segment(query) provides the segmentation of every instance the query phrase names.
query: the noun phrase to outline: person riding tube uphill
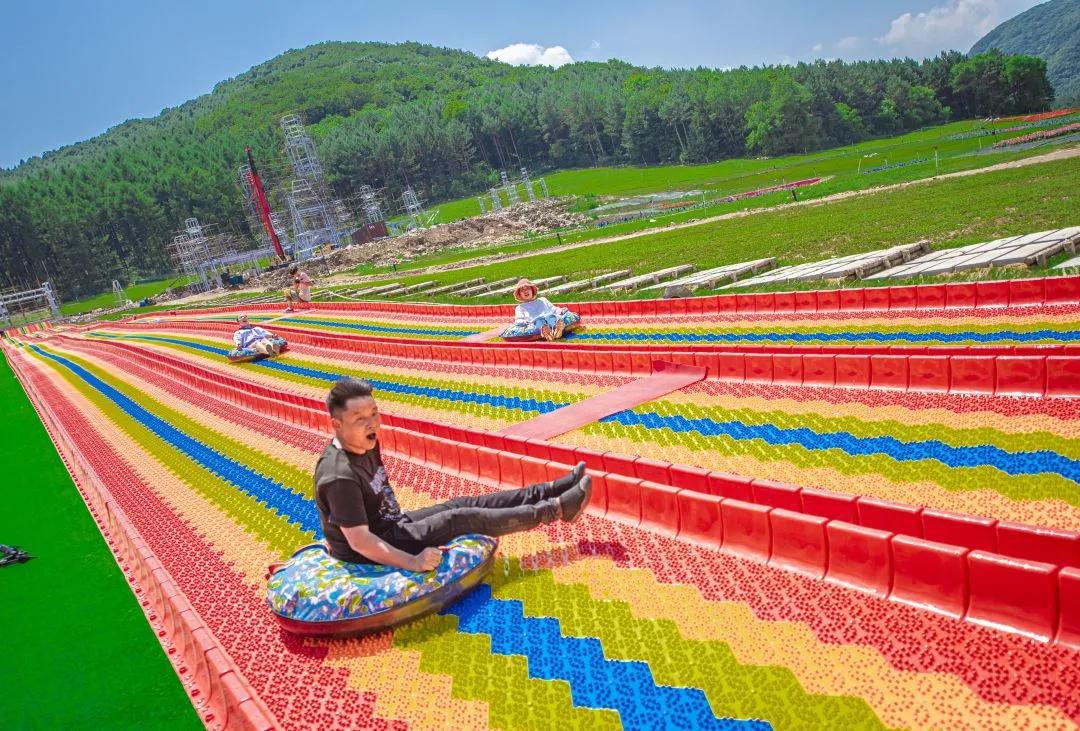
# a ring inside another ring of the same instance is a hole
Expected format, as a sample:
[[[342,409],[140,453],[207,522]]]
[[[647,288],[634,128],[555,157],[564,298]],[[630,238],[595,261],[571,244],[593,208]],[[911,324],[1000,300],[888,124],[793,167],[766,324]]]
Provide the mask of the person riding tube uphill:
[[[231,361],[252,360],[258,357],[269,357],[279,355],[287,346],[286,340],[274,336],[271,332],[250,323],[247,315],[239,315],[237,319],[238,328],[233,336],[235,348],[228,356]]]
[[[302,271],[294,264],[289,270],[289,274],[292,282],[291,287],[285,291],[285,295],[287,302],[286,312],[292,312],[295,304],[311,302],[311,286],[314,280],[306,273]]]
[[[591,495],[591,481],[582,462],[557,480],[490,494],[462,497],[413,511],[401,511],[383,464],[378,439],[381,422],[370,384],[347,378],[334,385],[326,400],[335,435],[317,462],[314,475],[315,501],[330,556],[344,562],[381,564],[408,571],[427,572],[439,566],[447,543],[466,535],[499,536],[527,530],[559,520],[573,523],[584,511]]]
[[[538,297],[538,287],[527,279],[520,279],[514,290],[514,297],[519,303],[515,312],[515,323],[500,334],[503,339],[513,341],[529,341],[542,339],[548,341],[559,339],[566,333],[577,329],[580,323],[580,316],[564,308],[555,306],[546,297]]]

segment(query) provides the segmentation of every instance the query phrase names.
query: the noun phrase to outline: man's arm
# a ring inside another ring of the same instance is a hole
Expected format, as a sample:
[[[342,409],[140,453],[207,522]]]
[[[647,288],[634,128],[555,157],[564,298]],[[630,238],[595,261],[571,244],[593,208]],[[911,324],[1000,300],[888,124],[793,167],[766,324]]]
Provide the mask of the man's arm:
[[[341,530],[352,549],[370,560],[404,570],[415,571],[430,571],[437,567],[442,557],[442,552],[436,548],[426,548],[415,556],[394,547],[370,531],[367,524],[348,527],[342,526]]]

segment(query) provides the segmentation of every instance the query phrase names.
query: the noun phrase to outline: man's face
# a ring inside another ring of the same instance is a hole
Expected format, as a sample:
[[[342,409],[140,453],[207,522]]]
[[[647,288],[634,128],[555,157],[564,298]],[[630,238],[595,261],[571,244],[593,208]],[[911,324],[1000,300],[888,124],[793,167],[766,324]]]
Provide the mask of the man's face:
[[[331,419],[339,442],[348,451],[361,454],[375,447],[381,422],[376,402],[370,395],[365,397],[355,397],[349,400],[342,411]]]

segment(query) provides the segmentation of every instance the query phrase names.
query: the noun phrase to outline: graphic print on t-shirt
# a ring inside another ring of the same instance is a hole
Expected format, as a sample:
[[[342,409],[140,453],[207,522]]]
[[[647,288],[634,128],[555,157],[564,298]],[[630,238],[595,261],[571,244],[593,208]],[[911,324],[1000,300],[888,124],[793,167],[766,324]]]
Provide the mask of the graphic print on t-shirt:
[[[371,489],[380,498],[379,509],[379,519],[388,522],[399,522],[403,515],[395,495],[389,483],[385,468],[380,464],[370,483]]]

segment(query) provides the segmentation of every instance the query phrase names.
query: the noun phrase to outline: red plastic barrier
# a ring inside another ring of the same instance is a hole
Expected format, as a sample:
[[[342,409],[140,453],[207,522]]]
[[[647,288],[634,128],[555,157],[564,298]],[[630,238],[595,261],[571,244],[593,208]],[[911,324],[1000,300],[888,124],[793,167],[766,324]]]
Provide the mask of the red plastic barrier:
[[[816,578],[824,577],[828,564],[828,546],[826,536],[827,519],[779,508],[770,511],[768,517],[772,536],[770,564],[781,567]]]
[[[1080,650],[1080,569],[1069,567],[1061,570],[1058,575],[1058,584],[1060,609],[1058,627],[1055,643],[1075,649]]]
[[[679,538],[713,549],[719,549],[723,541],[723,523],[721,511],[722,498],[718,496],[702,494],[688,490],[680,490],[677,495],[680,523]]]
[[[639,486],[640,494],[640,526],[656,533],[674,538],[678,535],[680,528],[680,516],[678,495],[680,491],[670,486],[648,481],[642,481]]]
[[[971,549],[919,539],[907,536],[896,535],[891,538],[893,565],[893,581],[890,598],[894,600],[924,608],[956,618],[963,617],[966,610],[968,597],[967,563],[966,558]]]
[[[858,497],[857,502],[860,525],[887,531],[893,533],[915,537],[923,537],[922,516],[922,507],[900,504],[868,497]]]
[[[1050,356],[1046,358],[1047,375],[1046,396],[1080,396],[1080,358],[1064,356]]]
[[[754,503],[801,513],[803,509],[801,497],[801,489],[793,485],[769,480],[753,479],[751,485]]]
[[[587,512],[602,517],[606,517],[607,511],[609,490],[607,484],[607,473],[591,470],[587,470],[587,474],[591,476],[592,480],[591,496]]]
[[[485,480],[497,484],[500,482],[500,467],[499,452],[487,447],[477,447],[478,471],[478,475],[481,480]]]
[[[983,551],[972,551],[967,558],[969,576],[970,596],[967,616],[969,620],[1001,629],[1017,630],[1045,641],[1054,638],[1057,627],[1058,612],[1057,579],[1058,568],[1050,564],[1014,559]]]
[[[754,499],[752,486],[753,480],[748,477],[713,471],[708,473],[708,492],[711,494],[752,503]]]
[[[858,510],[857,499],[855,495],[810,488],[803,488],[801,492],[802,510],[807,513],[854,524],[858,524]]]
[[[997,550],[997,519],[992,519],[958,514],[927,508],[922,511],[923,535],[927,540],[952,544],[985,551],[993,552]]]
[[[704,494],[710,494],[709,477],[709,471],[703,468],[681,465],[669,465],[670,483],[674,487],[685,490],[690,490]]]
[[[1003,554],[1029,560],[1050,563],[1063,566],[1080,567],[1080,533],[1008,522],[1001,522],[996,525],[997,550]]]
[[[733,499],[724,499],[721,504],[721,510],[723,525],[723,550],[759,561],[768,561],[771,553],[771,529],[769,519],[769,513],[773,508]]]
[[[641,495],[641,480],[608,473],[606,477],[607,497],[607,510],[606,517],[624,523],[636,526],[640,524],[642,516]]]
[[[833,520],[826,525],[828,555],[826,580],[868,592],[884,597],[888,595],[892,587],[893,572],[890,533],[841,521]]]

